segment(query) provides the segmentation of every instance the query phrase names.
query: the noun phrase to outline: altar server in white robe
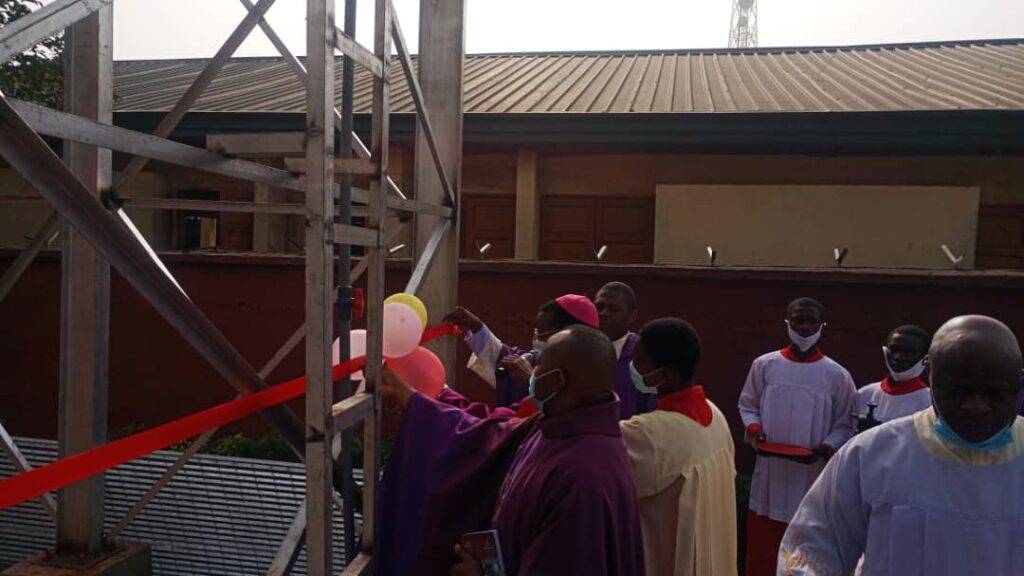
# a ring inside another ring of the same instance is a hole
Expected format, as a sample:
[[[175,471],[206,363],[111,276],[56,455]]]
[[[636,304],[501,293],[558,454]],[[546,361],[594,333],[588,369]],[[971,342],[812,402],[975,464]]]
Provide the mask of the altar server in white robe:
[[[785,320],[791,344],[782,350],[765,354],[754,360],[739,400],[739,409],[747,434],[747,439],[794,445],[814,450],[822,457],[814,463],[806,464],[778,458],[758,456],[751,484],[747,530],[745,572],[748,576],[770,575],[774,573],[779,544],[789,522],[803,497],[823,468],[827,458],[854,434],[855,387],[848,371],[823,353],[817,345],[824,326],[824,307],[812,298],[801,298],[789,303]]]
[[[867,429],[875,425],[915,413],[931,406],[931,394],[923,375],[926,369],[927,355],[931,340],[929,332],[916,325],[902,325],[891,331],[882,347],[883,357],[888,374],[881,381],[870,384],[859,389],[857,395],[858,430]]]
[[[837,453],[809,492],[789,526],[780,549],[777,575],[790,576],[850,574],[863,553],[862,573],[867,576],[944,575],[1010,576],[1024,573],[1024,420],[1016,414],[1021,394],[1022,354],[1017,340],[1009,328],[993,318],[966,315],[949,321],[936,333],[929,354],[933,407],[859,434]]]

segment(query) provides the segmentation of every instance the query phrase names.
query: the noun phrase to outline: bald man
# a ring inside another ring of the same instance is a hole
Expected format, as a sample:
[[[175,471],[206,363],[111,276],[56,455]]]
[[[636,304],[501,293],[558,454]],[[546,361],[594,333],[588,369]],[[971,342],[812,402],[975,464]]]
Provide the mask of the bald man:
[[[933,407],[861,433],[843,447],[830,462],[803,501],[785,535],[778,559],[778,574],[787,576],[851,574],[860,555],[864,554],[863,575],[926,574],[930,576],[978,574],[993,576],[1020,574],[1024,561],[1024,456],[1024,420],[1016,414],[1021,394],[1022,355],[1017,339],[1005,324],[985,316],[962,316],[949,321],[935,333],[929,353]]]
[[[550,336],[530,379],[529,397],[539,408],[539,413],[527,419],[513,417],[509,410],[500,409],[483,418],[446,403],[428,399],[388,372],[381,390],[406,410],[394,453],[400,458],[397,471],[390,464],[382,488],[384,564],[381,574],[435,574],[461,533],[490,529],[498,532],[507,574],[644,574],[644,555],[636,492],[619,426],[619,405],[613,394],[615,355],[611,341],[595,328],[577,325]],[[452,575],[478,574],[480,567],[465,550],[456,549]]]

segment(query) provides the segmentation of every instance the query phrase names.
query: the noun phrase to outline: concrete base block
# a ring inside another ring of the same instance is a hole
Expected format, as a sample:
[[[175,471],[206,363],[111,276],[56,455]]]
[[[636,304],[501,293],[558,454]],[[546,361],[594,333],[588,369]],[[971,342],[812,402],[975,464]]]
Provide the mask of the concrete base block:
[[[47,552],[10,567],[2,572],[2,576],[151,576],[152,572],[150,549],[147,544],[133,543],[118,543],[111,549],[93,557],[71,556],[62,556]]]

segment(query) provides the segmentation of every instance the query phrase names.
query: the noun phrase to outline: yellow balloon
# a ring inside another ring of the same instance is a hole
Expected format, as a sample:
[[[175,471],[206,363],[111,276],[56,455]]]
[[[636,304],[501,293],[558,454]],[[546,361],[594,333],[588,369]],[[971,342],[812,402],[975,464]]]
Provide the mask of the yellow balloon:
[[[384,304],[395,302],[405,304],[415,310],[421,321],[423,329],[426,328],[428,323],[428,314],[425,306],[421,300],[414,295],[406,293],[398,293],[389,297],[385,300]]]

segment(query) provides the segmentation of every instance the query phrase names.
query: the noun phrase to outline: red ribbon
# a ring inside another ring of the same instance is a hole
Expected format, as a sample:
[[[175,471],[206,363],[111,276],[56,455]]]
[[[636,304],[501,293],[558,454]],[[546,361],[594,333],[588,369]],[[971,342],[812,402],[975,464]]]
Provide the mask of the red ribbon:
[[[434,326],[428,327],[424,330],[420,343],[421,345],[449,334],[457,336],[461,336],[463,332],[462,328],[448,323],[443,323]]]
[[[13,506],[83,480],[129,461],[198,435],[207,430],[220,427],[265,409],[302,396],[306,390],[306,377],[302,376],[286,382],[104,445],[74,455],[9,478],[0,482],[0,510]],[[365,368],[365,357],[358,357],[333,367],[332,376],[335,381]],[[451,325],[444,324],[428,328],[424,332],[423,343],[450,334],[459,334],[459,329]]]

